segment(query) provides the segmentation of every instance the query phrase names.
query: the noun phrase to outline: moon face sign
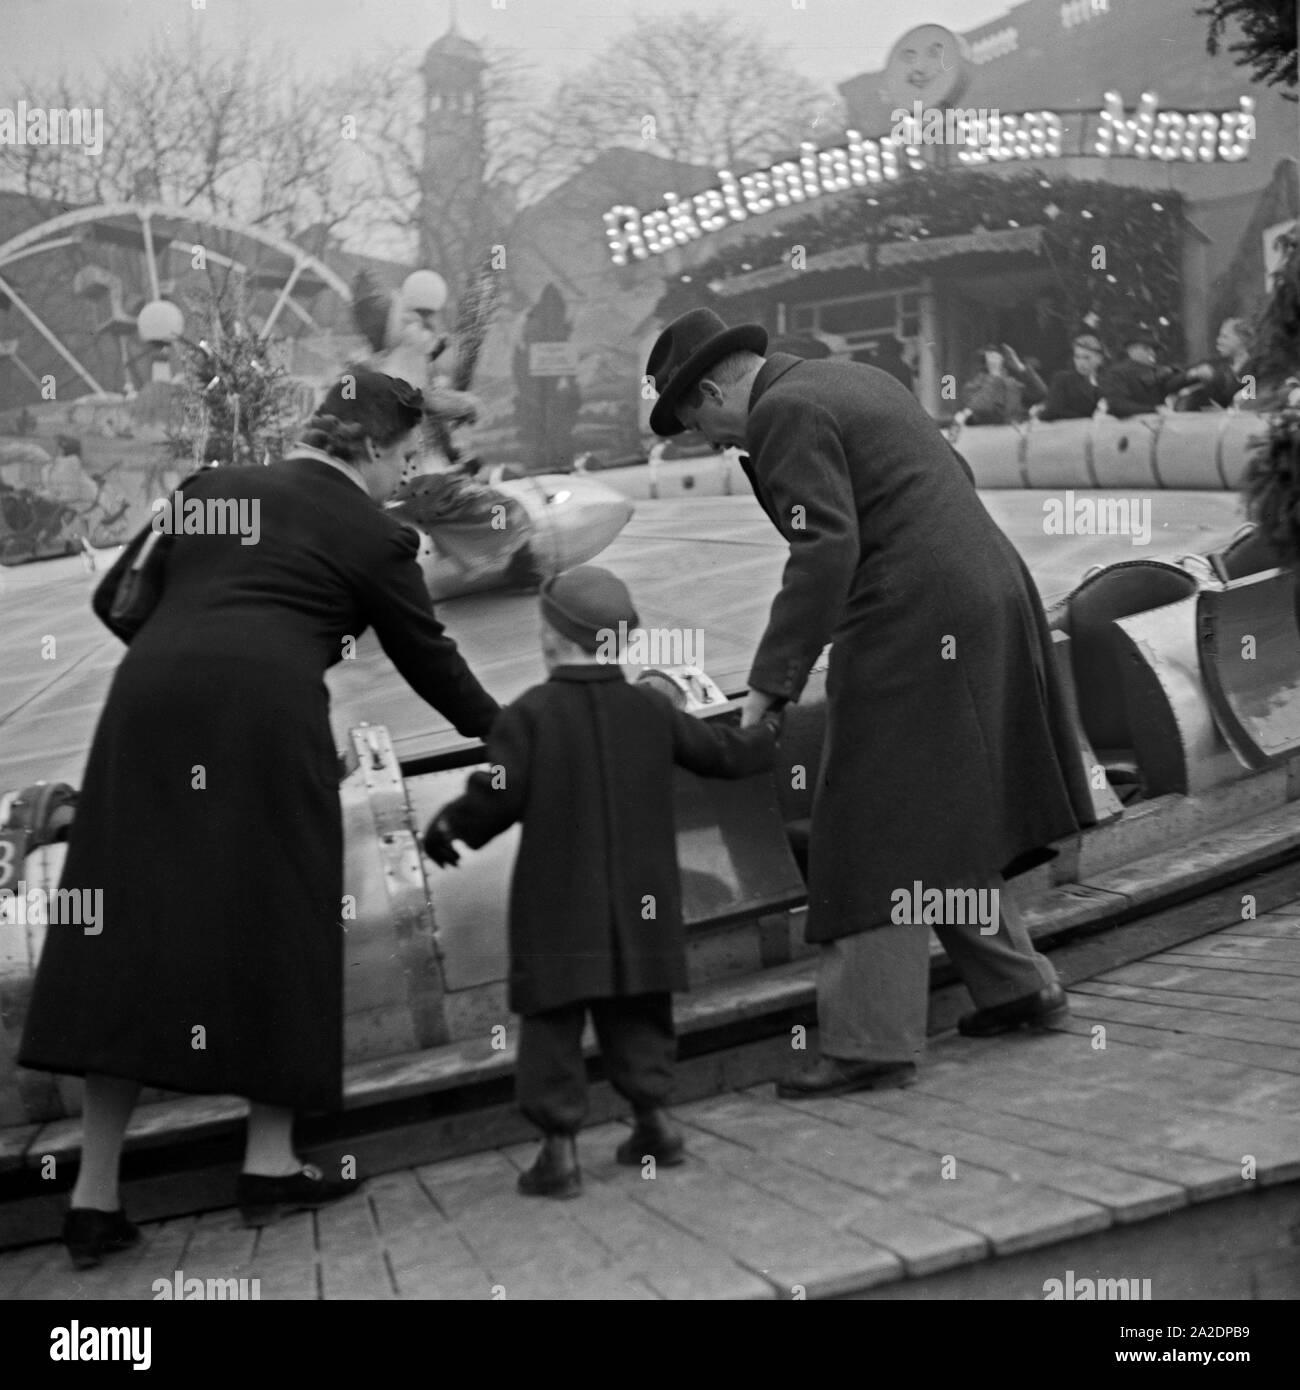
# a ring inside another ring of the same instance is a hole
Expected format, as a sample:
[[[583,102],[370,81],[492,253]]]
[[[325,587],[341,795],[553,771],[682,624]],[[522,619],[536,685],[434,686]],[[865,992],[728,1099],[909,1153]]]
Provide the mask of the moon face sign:
[[[908,107],[918,100],[926,107],[939,106],[961,94],[967,83],[967,67],[958,37],[941,25],[927,24],[911,29],[897,41],[890,53],[885,72],[885,88],[890,99]]]

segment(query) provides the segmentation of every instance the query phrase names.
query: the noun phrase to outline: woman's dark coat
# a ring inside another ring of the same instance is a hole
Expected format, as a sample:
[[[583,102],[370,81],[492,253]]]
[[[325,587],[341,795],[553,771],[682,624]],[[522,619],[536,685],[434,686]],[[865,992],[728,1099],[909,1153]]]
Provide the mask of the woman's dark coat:
[[[629,684],[618,665],[565,665],[502,711],[488,741],[489,770],[471,773],[465,794],[441,811],[454,836],[476,849],[517,821],[523,821],[509,906],[509,1001],[512,1011],[527,1016],[581,1000],[686,989],[687,980],[674,818],[674,764],[704,776],[743,778],[771,767],[774,735],[762,724],[743,731],[681,713],[660,693]]]
[[[761,504],[790,545],[790,557],[750,674],[751,687],[796,700],[824,644],[834,641],[827,683],[827,733],[811,827],[809,941],[834,940],[890,922],[894,890],[977,888],[1078,827],[1069,786],[1077,783],[1078,753],[1060,696],[1042,604],[1021,558],[988,514],[958,456],[915,399],[887,374],[854,363],[806,362],[778,353],[769,358],[752,389],[746,439],[751,480]]]
[[[497,710],[434,615],[415,557],[419,537],[384,512],[346,475],[318,459],[291,458],[270,467],[212,469],[183,484],[185,498],[245,498],[259,502],[258,543],[243,546],[239,535],[180,535],[169,540],[162,600],[132,642],[118,668],[92,743],[62,880],[63,886],[103,890],[102,933],[90,937],[75,927],[49,927],[18,1058],[22,1065],[62,1073],[106,1073],[177,1091],[232,1094],[301,1109],[327,1108],[340,1102],[342,1067],[342,842],[338,759],[331,734],[324,674],[369,625],[413,689],[469,736],[486,736]],[[95,600],[101,617],[130,550],[107,576]]]

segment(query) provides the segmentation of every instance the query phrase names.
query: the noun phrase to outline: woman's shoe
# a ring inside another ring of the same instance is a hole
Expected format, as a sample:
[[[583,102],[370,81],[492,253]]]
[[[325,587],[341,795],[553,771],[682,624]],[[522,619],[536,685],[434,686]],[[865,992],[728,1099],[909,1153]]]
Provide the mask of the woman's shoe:
[[[72,1208],[66,1213],[62,1239],[76,1269],[88,1269],[98,1267],[104,1254],[128,1248],[140,1242],[140,1233],[137,1227],[126,1218],[123,1209],[109,1212],[88,1208]]]
[[[339,1179],[327,1178],[315,1165],[305,1165],[298,1173],[282,1177],[241,1174],[238,1183],[238,1200],[245,1227],[261,1227],[276,1222],[283,1216],[305,1210],[312,1210],[355,1192],[362,1184],[359,1178]]]

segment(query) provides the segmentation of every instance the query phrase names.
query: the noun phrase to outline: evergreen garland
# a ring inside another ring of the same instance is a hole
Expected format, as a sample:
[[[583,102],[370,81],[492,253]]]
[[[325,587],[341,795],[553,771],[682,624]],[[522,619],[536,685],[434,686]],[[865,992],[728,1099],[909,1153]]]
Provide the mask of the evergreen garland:
[[[1294,0],[1215,0],[1210,4],[1198,7],[1196,14],[1211,19],[1206,48],[1211,55],[1217,55],[1224,30],[1230,22],[1236,22],[1244,36],[1241,41],[1228,45],[1228,51],[1239,66],[1250,66],[1254,80],[1265,85],[1295,88],[1297,84],[1297,6]],[[1297,93],[1285,90],[1282,95],[1286,100],[1297,101]]]
[[[1248,510],[1281,558],[1292,564],[1300,563],[1300,410],[1295,403],[1300,390],[1288,383],[1300,376],[1300,233],[1289,234],[1287,254],[1274,276],[1271,296],[1257,326],[1255,368],[1262,381],[1282,381],[1279,393],[1280,410],[1270,418],[1268,432],[1255,447],[1245,485]]]
[[[1293,230],[1283,236],[1284,252],[1281,264],[1275,273],[1270,297],[1255,327],[1253,339],[1253,370],[1262,382],[1279,381],[1300,371],[1300,231]]]
[[[1181,284],[1182,196],[1173,191],[1121,187],[1096,181],[1052,179],[1035,172],[1005,176],[976,171],[926,170],[894,183],[827,200],[831,205],[729,247],[670,286],[657,306],[657,317],[665,321],[690,308],[708,304],[730,322],[746,311],[752,316],[761,300],[722,298],[706,288],[711,282],[790,262],[791,248],[802,245],[807,257],[856,242],[883,243],[1034,226],[1042,227],[1047,262],[1053,267],[1072,323],[1081,324],[1094,315],[1104,334],[1137,319],[1154,330],[1166,351],[1181,352]],[[912,269],[877,273],[876,289],[917,273]],[[1097,247],[1104,253],[1104,267],[1097,266]]]

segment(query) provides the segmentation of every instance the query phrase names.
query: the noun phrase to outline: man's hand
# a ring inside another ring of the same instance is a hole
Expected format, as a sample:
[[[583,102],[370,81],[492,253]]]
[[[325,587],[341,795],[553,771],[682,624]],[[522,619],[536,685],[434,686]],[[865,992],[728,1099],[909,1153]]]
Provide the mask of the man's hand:
[[[442,816],[438,816],[430,823],[425,832],[423,843],[424,850],[427,856],[442,867],[452,867],[459,865],[460,857],[453,844],[454,834],[451,828]]]
[[[761,722],[764,715],[776,705],[779,697],[752,688],[746,697],[742,707],[740,728],[751,727]]]

